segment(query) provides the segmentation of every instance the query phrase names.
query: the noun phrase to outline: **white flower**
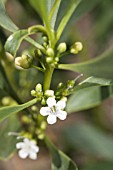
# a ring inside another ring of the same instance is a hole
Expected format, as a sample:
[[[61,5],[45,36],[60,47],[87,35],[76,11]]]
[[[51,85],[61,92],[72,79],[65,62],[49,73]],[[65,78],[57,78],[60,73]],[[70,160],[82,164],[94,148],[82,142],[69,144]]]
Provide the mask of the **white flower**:
[[[37,153],[39,152],[39,148],[36,144],[35,141],[27,139],[28,138],[24,138],[23,142],[20,142],[16,144],[16,148],[19,149],[20,149],[18,153],[19,154],[19,158],[20,156],[23,160],[24,159],[28,157],[34,160],[38,159],[37,158]]]
[[[67,116],[67,112],[62,110],[66,107],[66,102],[63,100],[61,100],[57,102],[56,101],[53,97],[49,97],[47,100],[47,103],[48,107],[42,107],[40,110],[40,114],[44,116],[47,116],[48,114],[47,120],[48,124],[52,124],[56,123],[57,119],[57,117],[61,120],[65,120]]]

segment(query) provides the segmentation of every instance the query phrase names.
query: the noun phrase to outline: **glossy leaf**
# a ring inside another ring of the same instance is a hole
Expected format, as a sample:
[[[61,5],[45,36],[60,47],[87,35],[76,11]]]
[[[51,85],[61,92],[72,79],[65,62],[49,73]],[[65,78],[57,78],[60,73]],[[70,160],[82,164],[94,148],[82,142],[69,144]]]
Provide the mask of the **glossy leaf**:
[[[78,169],[73,161],[66,155],[61,151],[56,148],[50,141],[49,139],[45,138],[45,141],[48,148],[51,154],[52,158],[52,170],[78,170]]]
[[[0,121],[1,121],[15,113],[16,113],[26,108],[27,108],[32,105],[36,103],[37,101],[37,99],[34,99],[26,103],[20,105],[14,106],[1,107],[0,110]]]
[[[43,50],[43,47],[39,44],[29,37],[26,37],[32,34],[36,34],[35,33],[41,30],[38,29],[43,29],[42,31],[44,32],[45,31],[42,26],[38,25],[39,26],[33,26],[31,27],[27,30],[20,30],[15,32],[11,35],[10,35],[5,44],[5,50],[10,53],[15,57],[18,49],[19,49],[20,46],[23,40],[25,39],[32,44],[38,48]]]
[[[16,116],[11,116],[11,117],[4,121],[0,124],[0,159],[7,159],[12,156],[12,155],[16,150],[16,146],[17,140],[15,136],[9,136],[8,133],[11,132],[17,132],[19,130],[20,126],[19,122]]]
[[[72,71],[82,73],[86,76],[94,76],[104,78],[113,79],[113,58],[112,60],[113,56],[113,49],[111,46],[111,48],[99,56],[94,59],[92,59],[92,60],[80,63],[70,64],[61,64],[57,67],[60,69],[63,69]]]
[[[64,29],[72,15],[77,7],[81,1],[82,0],[71,0],[69,4],[68,8],[65,13],[59,25],[57,32],[57,39],[58,41]]]
[[[60,6],[61,0],[48,0],[48,7],[50,12],[49,13],[49,20],[51,23],[52,28],[54,29],[57,17],[58,11]]]
[[[74,23],[82,16],[87,13],[95,7],[98,3],[102,1],[103,0],[97,0],[93,1],[89,0],[82,0],[80,4],[78,6],[74,12],[72,17],[69,22],[68,25],[67,29],[70,30],[71,25],[74,21]],[[68,7],[70,3],[70,1],[68,1],[62,0],[59,10],[57,19],[55,27],[58,28],[59,24],[60,23],[63,16],[64,16],[65,12]]]
[[[5,44],[5,50],[11,54],[15,57],[16,55],[16,53],[19,47],[22,42],[23,39],[28,35],[28,31],[26,30],[20,30],[15,32],[11,35],[10,35]]]
[[[113,85],[108,86],[107,84],[107,86],[97,85],[92,85],[94,86],[87,84],[84,88],[80,87],[80,89],[76,90],[73,95],[70,95],[72,96],[68,99],[67,106],[67,112],[70,113],[77,111],[87,110],[88,109],[93,108],[101,104],[103,101],[104,100],[113,95]]]
[[[0,0],[0,25],[6,29],[12,32],[16,31],[17,29],[18,31],[18,28],[12,21],[9,17],[7,13],[6,12],[3,2],[3,0]]]
[[[47,28],[49,28],[48,15],[48,1],[47,0],[43,0],[39,1],[40,0],[29,0],[30,3],[35,10],[39,13]]]
[[[92,155],[92,156],[99,157],[110,160],[113,160],[113,137],[110,137],[110,136],[99,129],[89,124],[82,123],[74,124],[67,127],[63,130],[64,138],[64,139],[69,147],[76,150],[77,149],[82,152]]]

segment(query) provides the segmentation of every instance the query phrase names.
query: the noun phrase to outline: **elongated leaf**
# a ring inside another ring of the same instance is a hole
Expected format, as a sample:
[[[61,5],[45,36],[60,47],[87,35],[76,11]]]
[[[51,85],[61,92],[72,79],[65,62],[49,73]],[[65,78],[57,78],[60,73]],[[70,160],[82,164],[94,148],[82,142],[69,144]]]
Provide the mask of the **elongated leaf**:
[[[113,48],[111,47],[110,49],[105,52],[101,55],[96,58],[89,61],[84,62],[76,64],[60,64],[58,67],[58,68],[63,69],[69,70],[71,71],[78,72],[82,73],[87,76],[94,76],[104,78],[113,79],[113,58],[112,60],[113,56]]]
[[[52,156],[52,170],[78,170],[78,169],[73,161],[66,155],[61,151],[56,148],[46,137],[45,140],[45,141],[48,148]]]
[[[80,111],[89,109],[97,106],[101,104],[103,101],[104,100],[113,95],[113,85],[107,86],[109,85],[105,86],[98,85],[90,86],[89,84],[83,88],[81,88],[74,92],[73,96],[72,94],[71,96],[68,100],[67,105],[67,112],[70,113],[77,111]]]
[[[34,99],[26,103],[20,105],[14,106],[1,107],[0,110],[0,121],[1,121],[15,113],[16,113],[34,104],[37,102],[37,99]]]
[[[48,1],[47,0],[43,0],[39,1],[40,0],[29,0],[30,3],[33,7],[40,15],[45,24],[48,29],[50,28],[49,25],[50,25],[48,21]]]
[[[109,162],[100,162],[94,163],[90,165],[88,165],[81,169],[84,170],[112,170],[113,168],[113,162],[107,161]]]
[[[17,29],[18,31],[18,28],[11,20],[7,14],[2,0],[0,0],[0,25],[6,29],[12,32],[16,31]]]
[[[0,124],[0,159],[7,159],[12,156],[13,152],[14,153],[15,150],[16,152],[16,147],[15,147],[17,140],[15,136],[9,136],[8,133],[11,132],[16,132],[20,129],[20,125],[18,120],[16,116],[11,116],[11,117],[4,121]]]
[[[48,7],[50,12],[49,15],[49,19],[51,23],[52,28],[54,29],[57,17],[58,11],[60,6],[61,0],[48,0]]]
[[[82,0],[71,0],[68,8],[65,13],[63,18],[62,19],[57,31],[57,39],[59,40],[60,37],[64,29],[72,15],[77,7],[81,1]]]
[[[69,146],[73,149],[78,149],[78,150],[90,155],[92,155],[96,157],[100,157],[109,160],[113,160],[113,137],[111,137],[99,129],[91,125],[83,123],[74,124],[76,125],[71,125],[67,127],[63,130],[64,135],[64,139],[68,145]]]

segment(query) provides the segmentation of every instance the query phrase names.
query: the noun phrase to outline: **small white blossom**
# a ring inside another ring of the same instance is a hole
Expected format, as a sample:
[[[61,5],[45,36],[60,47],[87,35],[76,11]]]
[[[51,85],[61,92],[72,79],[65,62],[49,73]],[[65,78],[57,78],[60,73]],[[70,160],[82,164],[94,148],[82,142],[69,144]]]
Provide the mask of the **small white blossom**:
[[[61,100],[57,102],[56,101],[53,97],[49,97],[46,102],[47,102],[48,107],[42,107],[40,110],[40,114],[44,116],[47,116],[48,114],[47,120],[48,124],[52,124],[56,123],[57,119],[57,117],[61,120],[65,120],[67,116],[67,112],[62,110],[66,107],[66,102],[63,100]]]
[[[20,142],[16,144],[16,148],[19,149],[20,149],[18,153],[19,157],[22,157],[20,158],[24,159],[28,157],[34,160],[38,159],[37,158],[37,153],[39,152],[39,148],[36,144],[35,141],[27,139],[28,138],[24,138],[23,142]]]

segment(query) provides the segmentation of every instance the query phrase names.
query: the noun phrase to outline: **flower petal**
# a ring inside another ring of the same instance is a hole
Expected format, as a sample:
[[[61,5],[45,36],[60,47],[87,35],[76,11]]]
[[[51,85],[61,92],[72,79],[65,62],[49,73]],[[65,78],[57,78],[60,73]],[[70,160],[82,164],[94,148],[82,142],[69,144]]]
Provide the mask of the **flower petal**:
[[[50,112],[50,108],[48,107],[42,107],[40,110],[40,114],[44,116],[47,116]]]
[[[32,145],[32,150],[37,153],[39,152],[39,147],[35,145]]]
[[[23,148],[25,145],[23,142],[20,142],[16,144],[16,148],[19,149]]]
[[[28,152],[27,152],[23,149],[18,152],[19,157],[21,157],[23,159],[27,158],[28,154]]]
[[[29,155],[29,159],[30,158],[34,160],[38,159],[37,158],[37,154],[35,152],[31,152]]]
[[[64,109],[66,106],[66,102],[63,100],[61,100],[56,103],[58,104],[56,104],[59,109]]]
[[[67,116],[67,112],[65,111],[60,110],[57,114],[57,117],[61,120],[65,120]]]
[[[25,144],[26,146],[26,144],[29,145],[30,144],[30,140],[28,138],[24,138],[24,140],[23,140]]]
[[[48,124],[52,124],[56,123],[57,120],[55,115],[49,115],[47,119]]]
[[[56,101],[53,97],[49,97],[46,102],[49,107],[55,106],[56,105]]]

